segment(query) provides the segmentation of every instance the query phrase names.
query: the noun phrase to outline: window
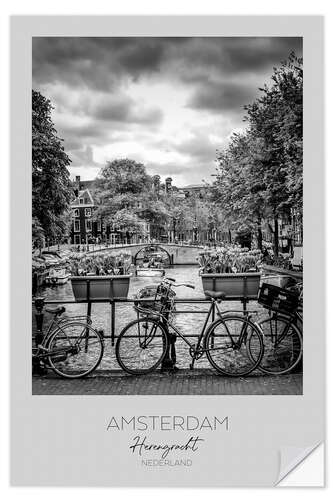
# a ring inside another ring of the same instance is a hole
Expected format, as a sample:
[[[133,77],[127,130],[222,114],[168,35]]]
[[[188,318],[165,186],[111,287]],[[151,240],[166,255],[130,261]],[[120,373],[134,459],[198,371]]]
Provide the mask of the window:
[[[90,220],[86,220],[86,231],[91,231],[92,229],[92,221]]]
[[[101,221],[97,221],[97,231],[100,232],[101,230]]]
[[[74,209],[74,217],[79,217],[79,209]]]
[[[79,220],[75,220],[74,223],[74,230],[75,232],[79,232],[80,230],[80,222]]]
[[[83,204],[84,203],[84,199],[82,198],[80,198],[79,201],[80,204]]]
[[[91,208],[85,208],[85,215],[86,217],[90,217],[91,215]]]

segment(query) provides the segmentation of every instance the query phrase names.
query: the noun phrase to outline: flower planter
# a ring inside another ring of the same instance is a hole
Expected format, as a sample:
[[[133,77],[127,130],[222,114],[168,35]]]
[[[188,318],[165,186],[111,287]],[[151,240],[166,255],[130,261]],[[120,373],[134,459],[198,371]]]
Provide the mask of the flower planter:
[[[261,275],[261,273],[253,272],[247,273],[238,273],[204,274],[201,275],[203,288],[204,290],[223,292],[225,293],[226,298],[240,298],[240,297],[252,299],[256,299],[258,294]]]
[[[74,296],[77,302],[98,301],[107,301],[115,299],[123,299],[127,298],[130,280],[130,275],[113,275],[111,276],[79,276],[71,277],[72,288]]]

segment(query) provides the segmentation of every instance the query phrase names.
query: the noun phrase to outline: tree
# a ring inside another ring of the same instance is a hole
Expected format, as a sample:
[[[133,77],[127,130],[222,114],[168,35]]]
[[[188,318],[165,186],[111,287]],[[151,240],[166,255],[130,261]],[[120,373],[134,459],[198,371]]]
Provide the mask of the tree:
[[[131,236],[135,234],[142,236],[146,235],[142,222],[136,215],[125,209],[121,209],[123,210],[118,211],[113,218],[113,225],[121,231],[126,233],[126,237]]]
[[[152,189],[158,185],[157,176],[153,179],[147,174],[144,165],[133,160],[129,159],[118,159],[111,162],[108,162],[97,179],[95,196],[98,202],[98,208],[95,214],[96,218],[103,218],[107,223],[117,225],[120,220],[122,229],[130,233],[142,234],[143,222],[147,222],[159,227],[165,223],[168,217],[168,211],[162,199],[160,199],[158,189]]]
[[[256,140],[248,134],[234,134],[231,139],[227,150],[223,151],[218,154],[218,160],[219,164],[218,171],[213,187],[213,198],[218,205],[222,208],[222,214],[224,221],[230,229],[234,229],[243,233],[256,231],[257,235],[258,247],[261,248],[262,244],[262,238],[261,221],[267,214],[264,192],[265,188],[261,171],[262,151],[262,146],[259,140]]]
[[[126,159],[117,159],[110,162],[109,160],[106,165],[102,170],[98,178],[97,183],[98,188],[102,191],[106,191],[110,195],[131,193],[132,194],[140,194],[148,185],[151,186],[151,178],[146,172],[144,165],[133,160],[125,158]]]
[[[37,218],[36,217],[32,217],[32,239],[33,249],[37,249],[42,247],[45,240],[45,236],[44,231]]]
[[[291,209],[302,211],[302,97],[303,81],[302,60],[291,54],[288,60],[278,68],[274,68],[271,87],[266,85],[260,89],[262,95],[250,105],[245,107],[246,113],[245,119],[248,123],[248,127],[244,134],[235,134],[226,149],[218,153],[218,163],[217,174],[213,189],[213,197],[220,206],[231,226],[241,229],[257,227],[259,248],[261,244],[261,220],[266,217],[274,219],[274,248],[277,255],[279,242],[278,227],[278,217],[290,216]]]
[[[66,167],[70,164],[70,160],[65,152],[62,144],[62,140],[58,136],[51,118],[51,114],[52,106],[50,100],[46,98],[38,92],[33,90],[32,93],[32,214],[34,223],[33,234],[34,239],[37,226],[41,228],[45,237],[53,239],[60,235],[63,227],[64,214],[68,208],[71,198],[72,193],[69,172]]]

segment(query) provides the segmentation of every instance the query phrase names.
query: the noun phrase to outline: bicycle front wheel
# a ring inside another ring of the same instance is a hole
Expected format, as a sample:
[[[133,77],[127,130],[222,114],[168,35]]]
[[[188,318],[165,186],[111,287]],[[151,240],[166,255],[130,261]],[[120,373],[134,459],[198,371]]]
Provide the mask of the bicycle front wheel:
[[[237,315],[226,315],[213,323],[210,327],[205,338],[205,348],[208,360],[215,369],[221,374],[234,377],[245,376],[249,374],[258,367],[263,356],[264,348],[262,335],[257,326],[245,317]]]
[[[299,362],[302,356],[302,352],[303,344],[302,335],[298,328],[288,319],[280,316],[275,315],[260,322],[259,325],[262,330],[264,337],[265,352],[262,360],[259,369],[265,373],[278,375],[290,372]]]
[[[168,343],[166,331],[159,322],[147,317],[133,321],[126,326],[119,335],[116,345],[116,357],[119,364],[123,370],[132,375],[141,375],[149,373],[156,369],[162,361],[166,353]]]
[[[104,343],[101,334],[85,323],[74,322],[60,326],[51,336],[46,345],[50,354],[47,359],[51,368],[59,375],[66,378],[78,378],[86,376],[95,370],[99,364],[103,356],[104,348]]]

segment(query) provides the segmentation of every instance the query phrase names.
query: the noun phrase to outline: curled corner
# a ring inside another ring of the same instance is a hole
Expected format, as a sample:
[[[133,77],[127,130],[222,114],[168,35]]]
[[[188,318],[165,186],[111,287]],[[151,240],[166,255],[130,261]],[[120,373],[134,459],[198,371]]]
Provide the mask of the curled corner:
[[[315,445],[307,447],[299,447],[287,446],[280,448],[279,452],[280,456],[280,462],[278,478],[273,486],[277,486],[283,479],[312,453],[320,444],[320,443],[315,444]]]

